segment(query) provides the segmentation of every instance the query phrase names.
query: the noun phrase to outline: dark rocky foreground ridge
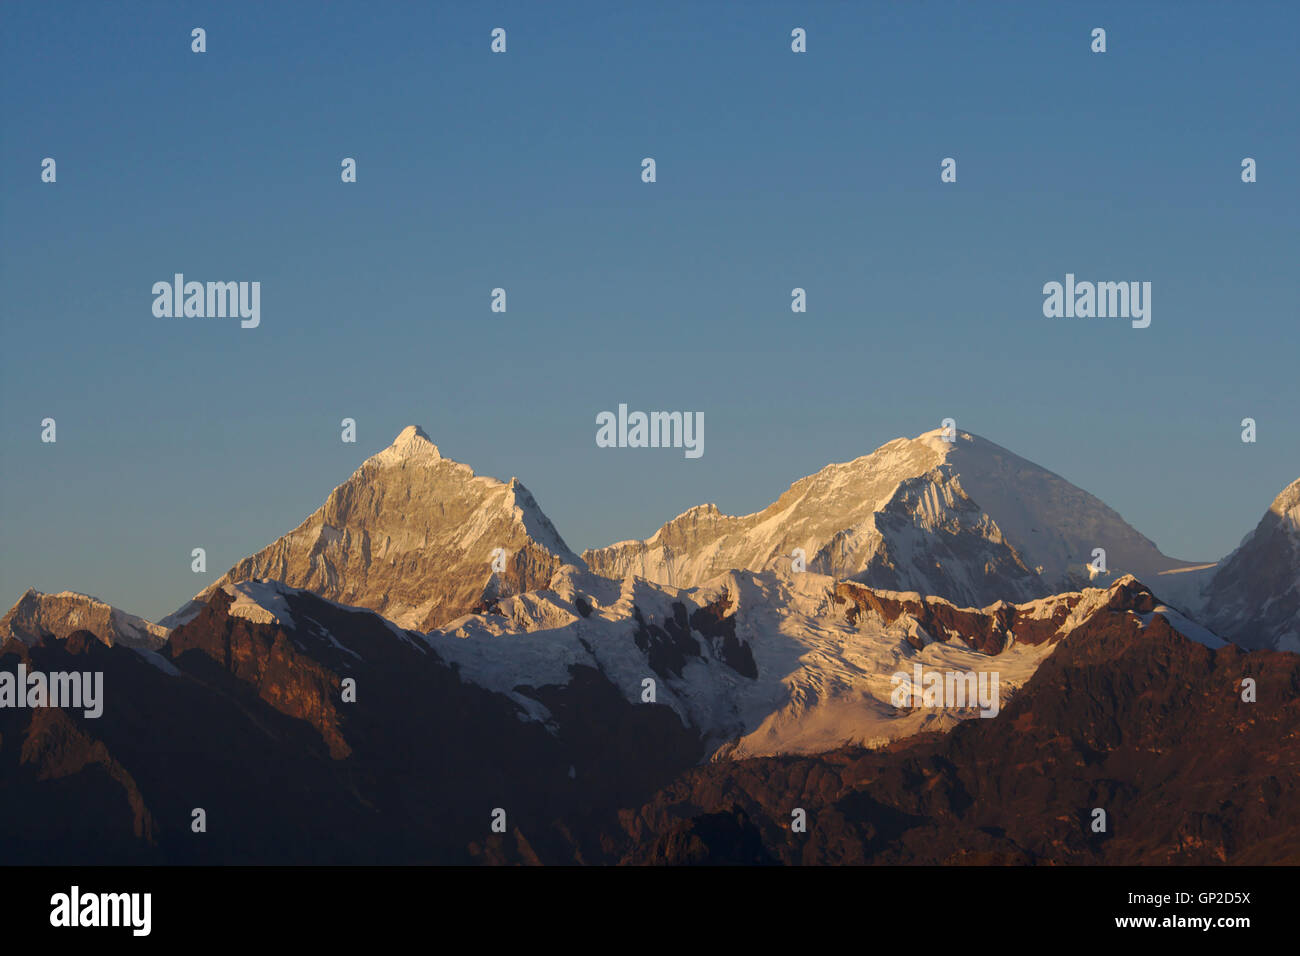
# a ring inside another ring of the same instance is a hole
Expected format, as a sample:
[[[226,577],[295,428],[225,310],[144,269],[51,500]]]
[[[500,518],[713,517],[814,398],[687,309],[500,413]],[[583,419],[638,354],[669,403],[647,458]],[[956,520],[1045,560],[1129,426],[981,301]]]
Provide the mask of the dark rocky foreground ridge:
[[[461,681],[451,667],[371,613],[346,611],[306,594],[294,614],[320,627],[316,633],[232,617],[229,596],[218,591],[197,617],[174,631],[155,663],[132,649],[105,646],[86,631],[29,647],[10,640],[0,652],[0,669],[13,670],[18,660],[44,672],[102,670],[110,704],[98,720],[59,709],[0,709],[0,861],[7,863],[290,863],[469,862],[472,835],[487,834],[490,811],[504,806],[511,824],[527,831],[585,805],[619,805],[665,782],[699,757],[697,742],[666,707],[629,705],[611,689],[577,675],[571,685],[544,696],[556,718],[557,734],[521,719],[510,699]],[[359,704],[342,704],[340,690],[344,677],[356,678]],[[208,833],[191,833],[191,812],[197,806],[207,811]]]
[[[1112,615],[1095,619],[1067,638],[997,719],[968,721],[945,735],[919,735],[879,751],[845,750],[809,758],[766,758],[692,769],[637,809],[620,814],[621,860],[629,863],[740,862],[757,839],[773,860],[789,864],[1300,864],[1300,660],[1292,654],[1194,646],[1157,616],[1140,637],[1132,634],[1131,617]],[[792,806],[808,809],[808,833],[792,834],[788,823]],[[1242,702],[1240,688],[1243,676],[1257,680],[1258,703]],[[1107,833],[1091,832],[1092,809],[1107,811]]]
[[[1297,863],[1300,856],[1300,656],[1204,647],[1183,637],[1158,614],[1142,625],[1155,603],[1137,584],[1115,590],[1108,603],[1068,635],[996,719],[967,721],[948,734],[916,736],[875,752],[860,749],[699,765],[700,739],[665,705],[630,703],[596,671],[577,667],[569,683],[534,690],[551,714],[550,724],[524,720],[511,698],[465,682],[434,650],[377,617],[300,593],[290,628],[231,615],[229,596],[218,590],[195,618],[175,630],[158,654],[105,645],[85,631],[28,646],[11,639],[0,651],[0,670],[103,671],[108,705],[99,719],[59,709],[0,709],[0,862],[11,864],[214,863]],[[941,623],[975,647],[992,640],[987,621],[954,609]],[[855,585],[841,593],[847,606],[889,615],[905,611]],[[357,679],[357,703],[342,703],[339,689],[347,676]],[[507,812],[507,833],[493,834],[488,824],[495,807]],[[1258,703],[1241,701],[1242,678],[1256,679]],[[790,831],[791,810],[807,810],[807,833]],[[1106,809],[1108,833],[1091,833],[1091,812]],[[191,811],[206,810],[207,833],[191,833]]]

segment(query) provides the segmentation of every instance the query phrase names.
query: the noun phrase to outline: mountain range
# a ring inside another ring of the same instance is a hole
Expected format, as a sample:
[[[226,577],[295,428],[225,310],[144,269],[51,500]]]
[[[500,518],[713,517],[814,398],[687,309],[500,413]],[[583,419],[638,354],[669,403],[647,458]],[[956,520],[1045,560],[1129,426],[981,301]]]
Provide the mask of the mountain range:
[[[486,610],[502,598],[545,590],[562,569],[571,568],[618,582],[631,577],[672,588],[693,589],[736,570],[793,576],[798,556],[807,572],[887,590],[912,591],[970,607],[1031,600],[1133,576],[1222,637],[1253,647],[1300,648],[1300,478],[1282,491],[1238,549],[1218,563],[1171,559],[1107,505],[1053,473],[969,432],[958,432],[950,443],[937,431],[891,442],[849,463],[833,464],[795,483],[769,507],[748,516],[725,516],[713,504],[700,505],[671,520],[646,541],[625,541],[575,555],[522,482],[479,476],[468,466],[445,458],[420,427],[408,426],[389,447],[368,459],[298,527],[237,564],[156,626],[112,609],[145,642],[188,620],[218,590],[243,581],[274,580],[338,603],[371,609],[404,628],[427,631]],[[0,637],[71,632],[80,603],[31,590],[0,622]]]
[[[1300,652],[1300,479],[1286,487],[1234,553],[1214,564],[1171,559],[1105,504],[1056,475],[970,432],[894,440],[870,454],[801,479],[763,511],[737,518],[704,504],[669,521],[653,537],[574,554],[523,484],[475,475],[413,426],[362,465],[295,529],[237,564],[156,625],[80,594],[27,592],[0,622],[0,666],[104,670],[108,704],[99,720],[60,710],[0,710],[0,794],[25,810],[3,832],[19,859],[86,844],[56,836],[86,807],[110,835],[94,851],[98,862],[951,862],[1159,862],[1206,854],[1241,862],[1243,833],[1263,823],[1217,809],[1225,835],[1210,852],[1082,842],[1079,832],[1016,826],[995,806],[1001,774],[1020,801],[1039,786],[1022,768],[1104,763],[1124,751],[1122,779],[1139,780],[1160,753],[1173,780],[1205,760],[1140,727],[1144,681],[1165,687],[1171,669],[1194,669],[1197,685],[1231,700],[1247,672],[1273,684]],[[983,720],[971,701],[899,706],[898,678],[919,671],[997,675],[997,715]],[[806,807],[836,825],[816,852],[796,848],[772,808],[801,788]],[[1200,721],[1260,757],[1271,741],[1241,703]],[[186,828],[198,793],[227,828],[221,841],[195,842]],[[1069,800],[1097,800],[1098,775],[1067,773]],[[840,780],[812,793],[788,776],[796,758],[807,773]],[[487,813],[507,802],[514,824],[505,836],[486,831]],[[1292,761],[1265,782],[1279,795],[1300,789]],[[323,827],[346,835],[328,846],[305,846],[306,832]],[[1133,811],[1144,819],[1193,811],[1156,802]],[[908,796],[904,781],[940,787],[924,807]],[[1241,801],[1242,771],[1213,795]],[[1132,736],[1162,743],[1150,754],[1131,752]],[[1281,702],[1260,700],[1270,728]],[[917,840],[934,838],[939,847],[918,855]],[[1191,689],[1163,690],[1185,704]],[[1052,702],[1065,680],[1070,699]]]

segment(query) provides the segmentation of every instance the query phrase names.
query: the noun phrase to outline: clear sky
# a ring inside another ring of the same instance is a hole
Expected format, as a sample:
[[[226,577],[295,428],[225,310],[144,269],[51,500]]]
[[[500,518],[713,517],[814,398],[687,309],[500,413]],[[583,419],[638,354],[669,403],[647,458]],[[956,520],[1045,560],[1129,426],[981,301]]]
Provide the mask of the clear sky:
[[[1231,550],[1300,467],[1298,253],[1297,3],[1064,3],[242,3],[5,3],[0,6],[0,319],[0,604],[7,608],[26,588],[82,590],[152,619],[172,610],[235,562],[298,524],[364,459],[416,422],[451,456],[490,476],[521,478],[575,550],[651,534],[664,520],[707,500],[734,514],[761,509],[803,474],[936,427],[944,416],[1056,472],[1106,501],[1171,556],[1212,561]],[[237,319],[155,318],[151,286],[179,271],[190,279],[261,282],[261,327],[241,330]],[[1044,317],[1042,285],[1070,272],[1082,279],[1151,281],[1153,323]],[[705,454],[595,447],[595,415],[618,407],[704,412]],[[208,574],[190,572],[191,548],[207,548]],[[357,419],[358,444],[339,441],[343,417]],[[1257,159],[1258,183],[1241,183],[1241,158]],[[507,29],[507,53],[489,52],[492,28]],[[940,183],[942,158],[957,159],[958,182]],[[807,29],[807,54],[790,52],[792,28]],[[790,312],[793,287],[807,289],[808,313]],[[489,311],[492,288],[507,289],[508,312]],[[342,158],[357,159],[358,182],[340,182]],[[1239,440],[1245,416],[1258,420],[1258,443]],[[57,444],[39,441],[44,417],[57,419]],[[1090,52],[1092,28],[1107,29],[1107,53]],[[207,53],[190,52],[193,27],[207,29]],[[57,183],[41,183],[42,158],[57,160]],[[645,156],[657,160],[657,183],[640,181]]]

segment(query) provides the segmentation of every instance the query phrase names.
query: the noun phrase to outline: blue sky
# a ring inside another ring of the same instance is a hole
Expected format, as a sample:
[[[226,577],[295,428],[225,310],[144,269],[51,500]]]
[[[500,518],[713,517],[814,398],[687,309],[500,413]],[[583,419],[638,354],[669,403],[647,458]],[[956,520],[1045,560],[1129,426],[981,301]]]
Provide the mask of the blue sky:
[[[523,480],[575,550],[648,535],[666,519],[707,500],[734,514],[760,509],[803,474],[936,427],[945,416],[1098,494],[1171,556],[1212,561],[1231,550],[1300,467],[1296,95],[1296,4],[716,3],[5,4],[0,10],[0,310],[0,605],[28,588],[81,590],[155,619],[306,516],[363,460],[412,422],[479,473]],[[150,287],[178,271],[191,279],[261,281],[262,326],[244,331],[237,320],[154,318]],[[1082,279],[1151,281],[1152,326],[1138,331],[1122,320],[1044,318],[1042,285],[1070,271]],[[706,454],[595,447],[595,414],[618,406],[704,412]],[[957,158],[958,183],[939,183],[940,159]],[[508,30],[508,53],[489,53],[491,28]],[[209,574],[190,572],[191,548],[206,547]],[[489,312],[490,289],[507,288],[508,313]],[[341,158],[357,158],[358,183],[340,183]],[[808,30],[808,54],[790,53],[790,30]],[[790,289],[807,289],[808,313],[790,313]],[[338,440],[343,417],[358,420],[358,444]],[[1090,53],[1090,30],[1107,29],[1108,53]],[[1239,181],[1244,156],[1258,160],[1258,183]],[[1239,441],[1244,416],[1258,420],[1258,443]],[[40,443],[40,421],[56,418],[58,443]],[[58,183],[39,181],[43,157],[57,159]],[[207,53],[190,52],[192,27],[207,29]],[[640,182],[644,156],[656,158],[658,182]]]

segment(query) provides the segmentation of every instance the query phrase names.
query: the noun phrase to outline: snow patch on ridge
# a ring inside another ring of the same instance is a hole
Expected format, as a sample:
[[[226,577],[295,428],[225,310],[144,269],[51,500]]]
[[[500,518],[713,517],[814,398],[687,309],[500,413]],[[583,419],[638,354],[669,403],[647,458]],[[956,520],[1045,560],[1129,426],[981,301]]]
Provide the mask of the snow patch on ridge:
[[[289,609],[285,596],[286,586],[280,582],[267,579],[223,585],[222,589],[233,598],[228,612],[231,616],[243,618],[258,624],[274,624],[292,628],[298,625]]]
[[[1208,629],[1194,622],[1173,608],[1162,604],[1149,613],[1138,615],[1144,630],[1156,616],[1160,615],[1176,630],[1184,636],[1211,649],[1218,649],[1226,646],[1230,643],[1220,638]]]

